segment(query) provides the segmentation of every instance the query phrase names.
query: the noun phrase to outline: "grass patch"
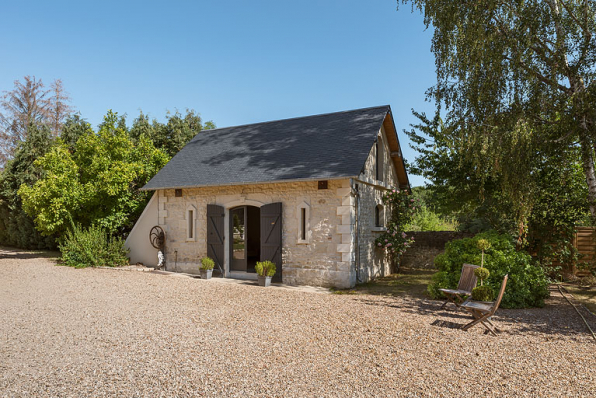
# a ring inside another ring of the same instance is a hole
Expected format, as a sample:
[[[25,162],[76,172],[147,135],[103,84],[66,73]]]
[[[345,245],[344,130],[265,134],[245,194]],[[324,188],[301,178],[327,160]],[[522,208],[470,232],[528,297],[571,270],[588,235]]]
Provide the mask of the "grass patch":
[[[383,277],[367,283],[359,284],[351,289],[332,289],[333,294],[348,295],[367,294],[389,296],[409,296],[419,298],[428,298],[426,292],[427,286],[431,281],[432,276],[437,270],[408,269],[402,268],[398,273]]]
[[[569,284],[564,284],[565,289],[570,293],[580,302],[586,306],[592,313],[596,314],[596,286],[581,286]]]

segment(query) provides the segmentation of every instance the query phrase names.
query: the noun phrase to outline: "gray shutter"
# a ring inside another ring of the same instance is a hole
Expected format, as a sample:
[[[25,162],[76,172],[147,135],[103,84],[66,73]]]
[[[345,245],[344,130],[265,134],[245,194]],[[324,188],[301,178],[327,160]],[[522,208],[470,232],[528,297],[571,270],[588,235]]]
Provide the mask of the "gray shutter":
[[[282,203],[278,202],[265,205],[260,208],[261,226],[261,261],[271,260],[276,266],[276,272],[272,279],[273,282],[282,282]]]
[[[225,209],[221,206],[209,204],[211,205],[207,205],[207,255],[214,260],[216,266],[223,275],[224,265],[224,223]]]

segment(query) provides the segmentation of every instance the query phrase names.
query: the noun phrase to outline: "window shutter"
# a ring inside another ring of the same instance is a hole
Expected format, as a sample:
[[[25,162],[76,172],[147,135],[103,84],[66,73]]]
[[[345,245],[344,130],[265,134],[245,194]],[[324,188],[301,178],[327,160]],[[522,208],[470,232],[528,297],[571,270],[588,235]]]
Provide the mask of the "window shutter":
[[[282,203],[278,202],[269,204],[262,206],[260,211],[261,223],[261,261],[272,261],[276,266],[276,272],[272,279],[273,282],[282,282],[282,208]]]
[[[224,221],[225,209],[221,206],[209,204],[211,205],[207,205],[207,255],[214,260],[215,264],[223,276],[224,264]]]

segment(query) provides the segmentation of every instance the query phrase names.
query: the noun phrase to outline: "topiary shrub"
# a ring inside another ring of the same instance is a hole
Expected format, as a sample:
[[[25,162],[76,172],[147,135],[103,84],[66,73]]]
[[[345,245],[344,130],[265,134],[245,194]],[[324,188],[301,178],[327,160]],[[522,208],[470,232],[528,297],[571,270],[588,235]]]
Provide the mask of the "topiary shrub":
[[[543,307],[545,298],[549,296],[548,286],[550,281],[542,268],[534,263],[530,255],[523,251],[517,251],[513,238],[509,235],[505,234],[500,235],[493,231],[479,234],[472,238],[459,239],[447,243],[445,252],[435,258],[435,265],[439,272],[434,275],[432,283],[428,287],[429,295],[433,298],[444,298],[439,289],[444,288],[456,288],[458,283],[463,263],[476,264],[481,263],[481,253],[478,246],[478,240],[485,239],[490,243],[490,248],[485,251],[484,256],[487,264],[490,264],[490,275],[484,285],[495,291],[499,291],[504,275],[509,274],[508,284],[501,305],[505,308]]]
[[[114,267],[121,266],[129,265],[128,250],[125,248],[123,239],[109,235],[105,230],[97,226],[93,226],[87,229],[82,228],[80,225],[74,225],[71,230],[67,231],[65,237],[59,247],[62,254],[61,260],[65,265],[78,268],[104,266]]]
[[[489,269],[482,267],[474,269],[474,273],[477,278],[481,280],[481,286],[483,285],[483,281],[487,279],[490,275]]]
[[[492,301],[494,298],[494,293],[493,289],[489,286],[481,286],[474,288],[472,291],[472,299],[478,301]]]
[[[204,270],[211,270],[213,269],[215,265],[214,260],[208,257],[205,257],[201,259],[201,265],[199,268],[199,269]]]
[[[270,261],[265,261],[261,262],[257,262],[255,267],[256,273],[260,276],[268,276],[272,277],[275,273],[276,271],[276,267],[274,263]]]

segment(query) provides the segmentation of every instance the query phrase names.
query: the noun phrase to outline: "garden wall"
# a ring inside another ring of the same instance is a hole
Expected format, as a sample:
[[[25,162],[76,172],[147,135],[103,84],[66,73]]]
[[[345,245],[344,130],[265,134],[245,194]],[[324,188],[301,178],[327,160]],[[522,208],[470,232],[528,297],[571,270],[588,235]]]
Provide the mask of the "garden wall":
[[[450,241],[474,236],[474,234],[465,232],[445,231],[426,231],[422,232],[407,232],[407,236],[413,236],[415,240],[414,244],[406,251],[401,260],[400,266],[411,268],[415,268],[434,269],[434,258],[439,254],[443,253],[445,249],[445,244]]]

